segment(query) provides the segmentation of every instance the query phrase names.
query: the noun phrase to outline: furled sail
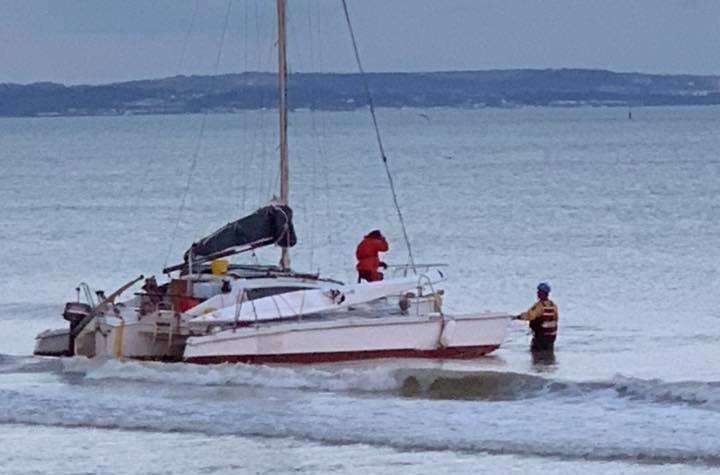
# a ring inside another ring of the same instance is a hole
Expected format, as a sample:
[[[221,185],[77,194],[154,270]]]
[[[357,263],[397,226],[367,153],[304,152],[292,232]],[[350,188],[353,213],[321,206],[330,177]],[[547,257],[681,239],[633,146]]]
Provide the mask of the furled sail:
[[[210,235],[195,242],[185,254],[186,259],[191,250],[195,257],[212,255],[234,247],[243,246],[249,246],[258,247],[275,244],[285,248],[294,246],[297,240],[292,221],[292,211],[288,206],[280,205],[269,205],[258,210],[254,213],[224,226]]]

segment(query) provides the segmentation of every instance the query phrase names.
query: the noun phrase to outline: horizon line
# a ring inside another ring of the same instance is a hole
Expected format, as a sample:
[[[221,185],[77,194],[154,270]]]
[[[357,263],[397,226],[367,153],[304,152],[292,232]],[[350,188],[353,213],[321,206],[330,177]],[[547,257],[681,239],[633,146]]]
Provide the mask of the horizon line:
[[[556,71],[600,72],[621,75],[634,75],[664,77],[682,77],[713,78],[720,79],[720,74],[669,73],[651,73],[636,71],[622,71],[600,68],[566,67],[551,67],[545,68],[527,67],[525,68],[501,68],[479,69],[447,70],[415,71],[366,71],[364,75],[393,75],[397,74],[408,75],[418,75],[464,73],[527,71],[541,72]],[[137,82],[156,81],[179,78],[216,78],[248,74],[269,75],[277,75],[276,71],[243,71],[239,72],[230,72],[218,74],[178,74],[167,76],[138,78],[119,81],[92,83],[83,82],[75,83],[65,83],[48,80],[42,80],[25,83],[13,82],[0,82],[0,86],[18,86],[53,85],[67,87],[91,87],[112,86]],[[289,76],[316,75],[357,76],[362,74],[358,72],[323,72],[299,71],[289,73]]]

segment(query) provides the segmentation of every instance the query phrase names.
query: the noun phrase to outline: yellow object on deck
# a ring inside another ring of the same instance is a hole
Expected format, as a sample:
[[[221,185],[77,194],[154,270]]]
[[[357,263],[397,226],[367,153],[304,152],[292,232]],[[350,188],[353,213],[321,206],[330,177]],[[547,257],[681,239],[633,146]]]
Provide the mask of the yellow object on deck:
[[[223,275],[227,273],[229,262],[225,259],[216,259],[211,262],[211,270],[213,275]]]

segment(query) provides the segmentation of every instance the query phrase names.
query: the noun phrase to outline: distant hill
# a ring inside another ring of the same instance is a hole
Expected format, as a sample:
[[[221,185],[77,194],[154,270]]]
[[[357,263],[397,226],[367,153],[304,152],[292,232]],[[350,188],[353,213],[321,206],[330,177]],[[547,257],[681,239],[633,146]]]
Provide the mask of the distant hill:
[[[609,106],[703,105],[720,104],[720,76],[660,75],[577,69],[557,69],[539,70],[506,70],[412,73],[369,73],[367,77],[376,105],[382,107],[487,107],[604,105]],[[161,79],[134,81],[93,86],[66,86],[54,83],[14,84],[0,84],[0,116],[105,115],[138,114],[171,114],[208,112],[226,112],[247,109],[275,108],[276,104],[276,76],[272,73],[248,73],[213,76],[178,76]],[[356,74],[313,73],[296,73],[289,77],[289,107],[328,110],[349,110],[366,105],[361,76]]]

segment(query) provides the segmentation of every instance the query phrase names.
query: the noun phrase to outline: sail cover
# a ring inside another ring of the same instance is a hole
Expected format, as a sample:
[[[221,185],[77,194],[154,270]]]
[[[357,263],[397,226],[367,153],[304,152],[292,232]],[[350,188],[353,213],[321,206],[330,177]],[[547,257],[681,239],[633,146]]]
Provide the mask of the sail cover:
[[[194,256],[206,256],[221,252],[233,247],[247,245],[264,246],[274,244],[284,247],[291,247],[295,245],[297,240],[292,221],[292,211],[288,206],[278,205],[269,205],[258,210],[254,213],[224,226],[208,236],[194,243],[191,248],[185,253],[186,259],[191,249]]]

